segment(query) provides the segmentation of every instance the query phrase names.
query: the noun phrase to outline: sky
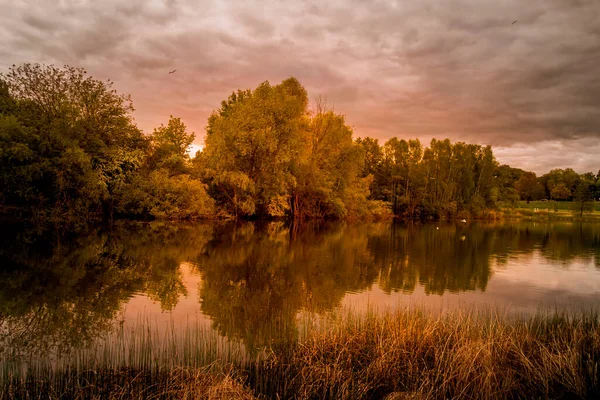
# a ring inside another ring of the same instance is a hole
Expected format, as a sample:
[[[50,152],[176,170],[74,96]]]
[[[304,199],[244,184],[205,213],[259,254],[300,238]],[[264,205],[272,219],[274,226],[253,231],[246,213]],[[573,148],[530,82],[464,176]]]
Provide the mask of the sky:
[[[202,145],[207,118],[233,90],[253,88],[265,80],[275,84],[293,75],[306,87],[313,102],[321,95],[352,125],[356,137],[372,136],[383,142],[392,137],[421,139],[426,144],[434,137],[493,146],[497,161],[542,174],[553,168],[573,167],[578,172],[599,171],[600,165],[600,0],[331,0],[327,1],[271,0],[224,1],[212,0],[58,0],[54,1],[0,0],[0,71],[6,72],[10,65],[31,62],[83,67],[96,79],[111,79],[119,92],[132,95],[137,126],[149,133],[172,115],[180,117],[196,135],[195,145]]]

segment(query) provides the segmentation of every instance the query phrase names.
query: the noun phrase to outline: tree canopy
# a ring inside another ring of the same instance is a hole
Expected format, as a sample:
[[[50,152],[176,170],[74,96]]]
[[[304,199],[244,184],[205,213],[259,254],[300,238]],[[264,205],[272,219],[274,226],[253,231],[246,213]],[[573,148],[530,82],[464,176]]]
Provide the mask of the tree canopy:
[[[234,91],[208,118],[203,149],[192,160],[187,152],[196,137],[179,118],[171,116],[166,123],[145,134],[135,125],[131,97],[116,92],[111,81],[98,81],[79,68],[34,64],[13,66],[0,77],[0,211],[38,218],[88,220],[96,218],[181,219],[222,217],[245,218],[337,219],[371,219],[395,216],[406,218],[462,218],[481,215],[499,204],[514,205],[517,200],[551,199],[576,201],[580,212],[589,208],[588,203],[600,196],[600,173],[578,174],[571,169],[555,169],[539,178],[532,172],[497,164],[490,146],[433,139],[427,147],[417,139],[390,138],[382,144],[372,137],[356,138],[344,115],[337,113],[321,99],[311,107],[307,91],[296,78],[291,77],[275,85],[265,81],[255,88]]]
[[[188,185],[189,179],[185,177],[190,159],[185,151],[193,139],[179,119],[171,118],[167,126],[158,127],[150,137],[143,134],[136,126],[132,116],[133,106],[130,98],[117,93],[111,81],[103,82],[88,76],[85,70],[66,66],[62,68],[37,64],[25,64],[11,67],[8,73],[0,75],[0,182],[3,189],[0,204],[5,207],[26,209],[35,216],[42,216],[54,219],[89,219],[99,215],[112,219],[115,212],[131,217],[154,217],[177,218],[207,215],[213,212],[212,201],[206,194],[202,183],[196,182]]]

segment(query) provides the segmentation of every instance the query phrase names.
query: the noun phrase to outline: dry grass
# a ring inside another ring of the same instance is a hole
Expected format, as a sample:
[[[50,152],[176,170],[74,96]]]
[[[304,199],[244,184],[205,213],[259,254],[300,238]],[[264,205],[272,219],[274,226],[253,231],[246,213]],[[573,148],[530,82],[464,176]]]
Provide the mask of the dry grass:
[[[382,315],[357,316],[350,313],[334,315],[309,330],[299,343],[284,351],[270,353],[265,359],[226,363],[213,362],[210,366],[190,368],[181,366],[163,370],[157,368],[148,373],[139,362],[138,369],[115,368],[93,372],[66,372],[49,381],[42,376],[16,379],[4,383],[4,393],[0,398],[14,397],[25,398],[197,398],[214,399],[237,398],[355,399],[368,398],[406,399],[411,398],[598,398],[600,394],[600,325],[596,314],[574,316],[558,315],[509,320],[494,314],[452,313],[434,316],[416,311],[401,311]]]
[[[588,397],[599,394],[600,332],[596,316],[571,318],[563,316],[515,321],[509,322],[492,314],[486,316],[454,313],[436,318],[414,312],[400,312],[382,317],[373,315],[358,319],[351,316],[338,317],[325,329],[315,333],[291,355],[291,359],[274,361],[294,366],[295,373],[285,379],[288,389],[282,397],[315,398],[379,398],[392,393],[429,398],[482,398],[557,397],[569,395]]]
[[[216,371],[209,368],[189,369],[177,368],[167,373],[152,373],[136,371],[128,369],[105,370],[94,372],[89,371],[82,373],[65,372],[61,379],[52,383],[30,379],[19,385],[6,385],[0,398],[17,398],[84,399],[200,399],[218,400],[231,399],[250,400],[255,398],[251,391],[233,372]]]

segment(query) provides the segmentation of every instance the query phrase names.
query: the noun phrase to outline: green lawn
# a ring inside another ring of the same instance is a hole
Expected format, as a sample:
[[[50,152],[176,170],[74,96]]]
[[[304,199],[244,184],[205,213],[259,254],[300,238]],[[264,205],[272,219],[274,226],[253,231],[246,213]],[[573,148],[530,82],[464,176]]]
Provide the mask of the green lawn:
[[[529,204],[525,201],[519,201],[516,207],[518,209],[528,209],[532,210],[536,209],[543,210],[554,211],[555,209],[561,211],[573,211],[573,202],[567,201],[531,201]],[[595,202],[594,206],[596,212],[600,212],[600,202]]]

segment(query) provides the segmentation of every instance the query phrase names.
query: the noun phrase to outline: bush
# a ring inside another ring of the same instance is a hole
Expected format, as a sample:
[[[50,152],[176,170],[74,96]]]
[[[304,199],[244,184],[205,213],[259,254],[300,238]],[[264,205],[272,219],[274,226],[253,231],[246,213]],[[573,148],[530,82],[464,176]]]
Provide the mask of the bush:
[[[384,220],[393,218],[393,214],[391,208],[391,204],[388,202],[377,200],[373,200],[368,202],[369,212],[372,220]]]
[[[123,190],[116,209],[119,213],[143,218],[170,219],[188,219],[207,218],[215,215],[215,207],[213,199],[208,195],[205,185],[187,175],[170,176],[166,170],[159,170],[146,175],[141,175]]]

